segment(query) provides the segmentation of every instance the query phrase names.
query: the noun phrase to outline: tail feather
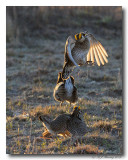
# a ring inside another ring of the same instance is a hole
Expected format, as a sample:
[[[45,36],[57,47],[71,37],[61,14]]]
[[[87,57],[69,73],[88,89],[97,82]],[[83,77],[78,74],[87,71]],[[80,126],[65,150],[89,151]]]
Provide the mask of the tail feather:
[[[39,120],[43,122],[43,120],[41,116],[39,116]]]
[[[44,117],[39,116],[39,120],[45,123],[45,122],[49,124],[48,120]]]

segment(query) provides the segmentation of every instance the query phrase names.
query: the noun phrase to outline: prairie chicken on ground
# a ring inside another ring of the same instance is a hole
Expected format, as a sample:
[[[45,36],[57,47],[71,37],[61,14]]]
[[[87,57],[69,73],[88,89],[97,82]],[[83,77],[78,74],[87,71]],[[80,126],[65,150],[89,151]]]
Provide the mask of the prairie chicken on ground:
[[[63,137],[70,136],[71,136],[70,132],[67,129],[67,122],[72,116],[72,118],[75,117],[73,118],[77,117],[79,118],[80,109],[78,107],[74,107],[74,110],[72,114],[64,114],[60,115],[56,118],[53,120],[49,120],[44,117],[40,116],[39,115],[39,119],[44,123],[42,124],[46,127],[46,131],[43,134],[44,138],[46,136],[50,136],[50,134],[56,135],[60,134],[59,135],[65,136]]]
[[[82,65],[87,64],[91,62],[93,64],[94,62],[96,60],[97,65],[100,66],[100,64],[104,65],[106,61],[107,64],[108,62],[107,58],[108,56],[108,55],[106,51],[99,41],[96,40],[94,36],[86,31],[72,36],[69,36],[66,42],[65,46],[64,63],[62,74],[62,78],[64,79],[68,78],[68,77],[74,68],[74,67],[78,67]]]
[[[72,138],[74,136],[83,136],[87,133],[87,129],[88,129],[85,123],[79,116],[75,116],[75,118],[72,114],[72,117],[71,115],[69,120],[68,118],[67,125],[67,130],[72,134]]]
[[[53,95],[55,100],[61,102],[60,104],[61,106],[63,102],[66,101],[70,103],[70,107],[72,102],[73,103],[77,102],[78,98],[77,91],[77,89],[74,85],[74,78],[71,76],[64,80],[63,80],[61,71],[58,75],[58,78],[56,88],[55,86]]]

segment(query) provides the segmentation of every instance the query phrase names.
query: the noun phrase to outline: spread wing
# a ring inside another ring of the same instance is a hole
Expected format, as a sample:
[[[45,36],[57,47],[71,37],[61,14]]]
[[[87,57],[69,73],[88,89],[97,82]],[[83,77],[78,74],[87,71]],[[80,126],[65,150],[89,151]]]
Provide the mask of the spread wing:
[[[91,35],[90,33],[88,38],[90,42],[90,47],[89,51],[87,55],[87,61],[92,61],[94,64],[94,62],[96,60],[97,65],[100,66],[100,64],[104,65],[106,61],[107,64],[108,62],[107,58],[108,56],[108,55],[106,51],[100,42],[96,40],[92,34]],[[94,57],[96,59],[94,60]]]
[[[77,64],[72,56],[72,55],[71,51],[75,44],[74,45],[75,42],[73,38],[71,37],[73,36],[69,36],[66,42],[65,48],[67,53],[68,58],[70,59],[73,64],[77,67],[79,67],[78,64]]]

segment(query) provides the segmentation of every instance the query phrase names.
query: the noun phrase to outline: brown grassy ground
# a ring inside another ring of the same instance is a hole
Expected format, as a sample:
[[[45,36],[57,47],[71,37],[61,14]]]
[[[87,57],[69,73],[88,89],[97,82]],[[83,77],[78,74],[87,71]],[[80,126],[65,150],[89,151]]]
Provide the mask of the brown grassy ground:
[[[122,112],[122,55],[122,14],[121,7],[39,7],[7,7],[7,65],[6,63],[7,71],[6,79],[7,89],[6,91],[7,95],[7,105],[6,109],[7,121],[6,129],[7,133],[7,153],[10,154],[121,154],[123,153]],[[84,137],[70,138],[55,137],[51,139],[44,139],[40,138],[44,129],[42,124],[37,117],[37,113],[40,112],[45,115],[49,115],[53,118],[62,113],[71,112],[73,107],[68,110],[68,104],[64,103],[63,107],[59,107],[59,103],[54,100],[53,95],[53,90],[56,84],[58,72],[62,70],[64,55],[64,47],[66,39],[70,34],[79,32],[87,30],[95,35],[96,38],[101,42],[108,52],[109,58],[108,57],[109,63],[102,67],[92,66],[87,66],[81,67],[80,73],[74,73],[75,83],[78,90],[79,99],[77,105],[80,105],[83,112],[83,118],[87,124],[89,129]]]

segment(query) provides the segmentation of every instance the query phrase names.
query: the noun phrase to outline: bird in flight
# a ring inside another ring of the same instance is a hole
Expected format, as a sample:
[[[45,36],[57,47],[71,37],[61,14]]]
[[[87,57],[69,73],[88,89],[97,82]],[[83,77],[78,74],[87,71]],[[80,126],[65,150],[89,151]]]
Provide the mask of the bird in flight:
[[[96,39],[92,34],[85,31],[86,32],[81,32],[77,34],[69,36],[67,40],[66,41],[65,48],[64,59],[64,63],[63,67],[62,76],[63,79],[67,79],[75,67],[78,67],[87,64],[92,63],[90,64],[94,64],[95,60],[98,66],[103,65],[106,63],[108,63],[107,56],[108,58],[108,55],[106,51],[100,42],[96,40]]]

